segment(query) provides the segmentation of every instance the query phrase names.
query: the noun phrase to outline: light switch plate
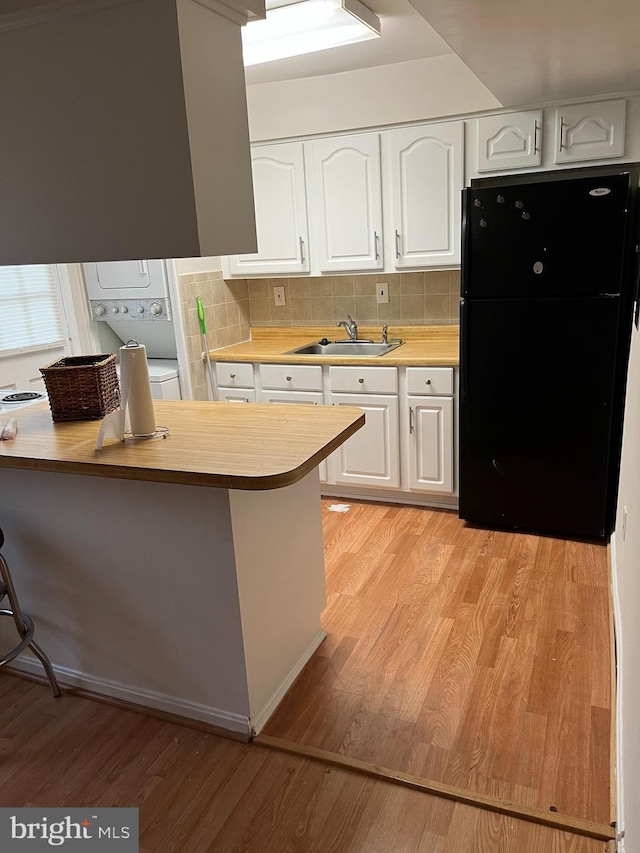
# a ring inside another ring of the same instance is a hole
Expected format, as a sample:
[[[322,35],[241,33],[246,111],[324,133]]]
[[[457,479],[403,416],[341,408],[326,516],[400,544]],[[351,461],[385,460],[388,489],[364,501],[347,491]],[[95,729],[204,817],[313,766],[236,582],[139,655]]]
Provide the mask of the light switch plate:
[[[274,298],[274,304],[277,306],[283,306],[286,304],[285,295],[285,290],[284,286],[277,286],[273,288]]]

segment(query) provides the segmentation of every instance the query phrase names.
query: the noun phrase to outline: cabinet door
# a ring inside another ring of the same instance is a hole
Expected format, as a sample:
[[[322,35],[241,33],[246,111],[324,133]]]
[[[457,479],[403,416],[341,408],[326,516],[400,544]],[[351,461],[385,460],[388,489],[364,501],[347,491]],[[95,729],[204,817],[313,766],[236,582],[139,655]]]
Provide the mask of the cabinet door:
[[[223,402],[240,403],[256,402],[255,390],[253,389],[230,388],[226,387],[218,387],[217,392],[218,400]]]
[[[234,255],[229,258],[229,267],[231,274],[236,275],[301,273],[309,271],[307,213],[304,174],[304,155],[302,143],[285,143],[276,145],[255,146],[252,150],[252,166],[258,250],[255,254]]]
[[[311,181],[314,239],[314,249],[318,254],[319,269],[324,273],[336,271],[378,269],[383,267],[381,236],[382,223],[380,153],[379,133],[321,139],[308,143],[312,162]]]
[[[555,162],[559,164],[567,162],[619,157],[624,155],[626,100],[616,100],[589,104],[581,104],[556,108],[556,147]]]
[[[264,403],[284,404],[323,405],[324,400],[324,396],[322,392],[304,392],[284,391],[263,389],[260,394],[260,401]],[[328,479],[327,459],[320,461],[319,468],[319,478],[321,483],[326,483]]]
[[[542,111],[532,111],[511,113],[485,117],[478,119],[478,172],[537,166],[541,165],[541,145]]]
[[[374,486],[380,488],[399,488],[398,396],[332,393],[331,398],[332,405],[357,406],[365,411],[365,425],[333,453],[334,479],[336,483]]]
[[[453,473],[453,397],[442,397],[408,396],[409,414],[409,485],[411,490],[433,492],[452,493],[454,488]]]
[[[395,268],[418,267],[456,263],[460,260],[461,193],[463,185],[463,122],[448,122],[388,131],[383,136],[386,153],[385,163],[390,172],[391,198],[390,228],[386,229],[387,251],[391,251]]]

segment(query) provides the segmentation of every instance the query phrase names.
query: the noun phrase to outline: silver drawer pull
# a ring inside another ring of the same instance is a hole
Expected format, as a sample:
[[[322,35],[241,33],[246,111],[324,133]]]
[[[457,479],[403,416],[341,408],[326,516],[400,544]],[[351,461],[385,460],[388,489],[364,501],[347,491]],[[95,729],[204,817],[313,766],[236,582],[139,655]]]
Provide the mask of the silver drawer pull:
[[[359,378],[358,381],[361,385],[362,384],[364,383],[364,379],[363,378]]]
[[[429,385],[433,382],[432,381],[431,379],[427,379],[426,381],[425,379],[425,384],[428,385]]]
[[[231,373],[230,376],[231,379],[235,379],[236,378],[236,374],[235,373]]]
[[[291,381],[292,379],[292,377],[290,376],[286,376],[286,381]]]

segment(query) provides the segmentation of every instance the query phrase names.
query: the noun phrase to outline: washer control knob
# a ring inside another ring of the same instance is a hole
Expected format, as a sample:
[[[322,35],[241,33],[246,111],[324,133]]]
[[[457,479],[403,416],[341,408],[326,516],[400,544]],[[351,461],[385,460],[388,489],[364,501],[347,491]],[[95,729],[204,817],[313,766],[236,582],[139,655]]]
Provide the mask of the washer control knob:
[[[150,307],[150,313],[155,316],[162,314],[162,306],[158,303],[153,303]]]
[[[121,311],[121,312],[125,314],[128,313],[129,310],[127,306],[122,306]]]
[[[143,314],[145,310],[143,306],[138,306],[137,311],[138,314]]]
[[[96,306],[95,311],[96,316],[104,316],[106,313],[106,309],[104,305],[100,304]]]
[[[115,314],[119,313],[119,309],[120,310],[117,306],[115,306],[111,309],[113,314]]]

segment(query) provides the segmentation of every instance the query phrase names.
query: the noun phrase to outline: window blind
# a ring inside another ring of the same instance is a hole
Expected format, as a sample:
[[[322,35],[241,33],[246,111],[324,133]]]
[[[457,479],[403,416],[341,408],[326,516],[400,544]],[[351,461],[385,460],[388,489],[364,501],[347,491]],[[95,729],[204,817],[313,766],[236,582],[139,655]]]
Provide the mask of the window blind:
[[[55,265],[40,264],[42,265],[0,266],[0,355],[60,345],[65,343],[65,325],[60,304],[58,274]]]

